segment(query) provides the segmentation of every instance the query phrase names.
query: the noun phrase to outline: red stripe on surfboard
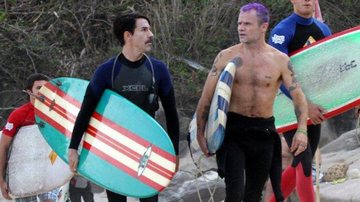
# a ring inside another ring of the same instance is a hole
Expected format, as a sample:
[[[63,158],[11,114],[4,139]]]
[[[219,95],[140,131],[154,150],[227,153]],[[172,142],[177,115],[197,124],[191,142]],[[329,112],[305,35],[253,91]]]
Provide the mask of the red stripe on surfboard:
[[[95,138],[99,137],[100,140],[110,146],[122,153],[126,153],[125,155],[130,156],[128,157],[134,156],[134,155],[139,157],[137,158],[133,159],[137,161],[141,155],[137,153],[130,148],[125,146],[125,145],[122,146],[123,150],[119,150],[119,147],[114,147],[114,143],[112,143],[117,141],[113,139],[112,139],[95,128],[89,124],[88,131],[86,132],[90,133]],[[148,167],[148,168],[169,179],[173,177],[173,172],[166,169],[162,167],[158,164],[151,160],[149,160]],[[63,133],[64,133],[65,129],[52,118],[45,115],[43,115],[47,117],[43,117],[47,122],[59,131]],[[70,121],[74,122],[74,120],[71,120],[67,119],[67,114],[70,113],[56,103],[51,106],[55,109],[56,108],[61,108],[63,109],[60,114],[58,110],[53,111],[58,113],[57,114]],[[158,148],[153,146],[153,152],[156,153],[160,153],[155,149]],[[67,130],[68,135],[66,136],[71,137],[71,132]],[[52,103],[48,104],[45,104],[48,108],[51,104]],[[146,147],[151,143],[148,143],[149,144],[144,146]],[[120,146],[123,144],[119,143],[119,144]],[[98,135],[96,134],[94,133],[98,133]]]
[[[61,133],[65,136],[69,138],[71,137],[72,132],[62,126],[54,120],[54,119],[40,111],[39,109],[35,108],[35,112],[38,117],[45,121]]]
[[[95,111],[92,115],[92,117],[96,118],[99,122],[102,122],[107,125],[111,128],[115,130],[132,139],[142,146],[147,147],[147,145],[150,145],[148,141],[133,133],[124,128]],[[55,85],[51,83],[47,83],[46,86],[47,87],[52,91],[59,96],[64,98],[65,100],[79,108],[81,107],[81,103],[76,100],[68,94],[67,94]],[[154,151],[161,156],[166,159],[172,162],[175,162],[175,156],[155,145],[153,145],[153,151]]]
[[[355,31],[360,30],[360,26],[358,26],[336,33],[331,35],[315,42],[309,45],[295,51],[289,54],[289,56],[293,56],[305,50],[318,45],[318,44],[323,43],[323,42],[332,40],[339,37]]]
[[[356,100],[350,103],[340,107],[334,109],[324,114],[324,116],[327,120],[328,119],[340,114],[352,109],[353,108],[359,105],[360,105],[360,97]],[[278,129],[276,130],[280,133],[281,133],[292,130],[297,129],[297,123],[293,123],[295,124],[288,125],[283,127],[281,127]],[[309,125],[313,124],[310,119],[309,121],[308,119],[307,124]]]
[[[61,89],[54,84],[50,82],[49,82],[45,84],[46,87],[53,92],[64,99],[65,100],[72,104],[78,108],[82,107],[81,106],[81,102],[78,101],[73,97],[66,93]]]
[[[139,161],[140,157],[140,155],[134,151],[124,145],[123,144],[122,149],[119,149],[119,145],[121,145],[120,143],[116,144],[111,142],[112,141],[116,142],[107,136],[96,129],[90,125],[91,129],[89,129],[89,127],[87,132],[93,136],[95,138],[97,138],[109,146],[122,153],[130,158],[134,159],[135,161]],[[71,131],[68,130],[58,123],[51,117],[45,114],[39,110],[35,108],[37,116],[45,121],[61,133],[69,138],[71,137]],[[172,177],[173,173],[161,167],[154,162],[150,160],[149,159],[149,163],[147,167],[162,176],[169,179],[169,181]],[[135,159],[134,156],[139,156]],[[97,131],[97,134],[93,133]],[[63,115],[59,114],[57,114],[61,116]],[[92,129],[93,131],[90,130]]]
[[[102,122],[108,126],[122,134],[138,143],[139,144],[145,147],[147,147],[150,143],[146,140],[128,130],[119,125],[114,122],[103,116],[97,112],[94,112],[94,113],[92,116],[99,121]],[[153,150],[155,150],[157,154],[158,154],[164,158],[172,162],[175,162],[175,156],[162,149],[155,145],[153,145]]]
[[[42,103],[48,107],[55,111],[60,115],[66,119],[74,123],[76,119],[76,115],[73,114],[69,111],[68,111],[64,108],[58,104],[57,105],[56,100],[51,100],[43,94],[41,92],[40,95],[42,95],[45,100]]]
[[[145,184],[155,189],[160,191],[165,188],[165,187],[146,177],[142,175],[141,176],[137,176],[137,172],[133,171],[132,169],[128,167],[124,164],[120,162],[108,155],[101,151],[95,147],[94,147],[86,141],[85,140],[82,147],[90,151],[113,165],[129,174],[131,176]]]
[[[94,137],[95,138],[106,144],[117,151],[127,156],[135,161],[139,162],[141,157],[142,157],[139,153],[135,152],[130,146],[129,148],[130,145],[127,146],[113,139],[92,126],[91,126],[87,129],[87,133]],[[146,167],[161,175],[166,178],[171,179],[174,173],[174,172],[167,169],[163,167],[159,164],[155,162],[150,158]]]

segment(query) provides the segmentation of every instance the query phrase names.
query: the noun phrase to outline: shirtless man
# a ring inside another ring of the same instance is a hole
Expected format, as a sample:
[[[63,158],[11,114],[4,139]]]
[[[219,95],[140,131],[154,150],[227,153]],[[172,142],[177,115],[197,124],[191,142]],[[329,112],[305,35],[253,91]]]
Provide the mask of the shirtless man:
[[[199,101],[196,112],[197,116],[197,138],[203,153],[207,156],[210,156],[204,136],[204,131],[212,98],[220,73],[230,60],[236,61],[237,65],[229,108],[227,124],[224,143],[216,154],[220,177],[225,177],[226,191],[225,202],[234,201],[260,201],[263,186],[271,171],[275,141],[280,141],[274,125],[273,104],[281,82],[289,89],[292,97],[299,126],[290,149],[297,155],[306,150],[307,140],[306,131],[307,103],[304,95],[296,79],[288,56],[265,43],[265,36],[269,23],[269,12],[261,3],[248,3],[241,8],[238,20],[238,31],[240,43],[221,51],[217,56],[205,83],[202,95]],[[278,197],[278,201],[283,200]],[[244,173],[246,178],[244,182]]]

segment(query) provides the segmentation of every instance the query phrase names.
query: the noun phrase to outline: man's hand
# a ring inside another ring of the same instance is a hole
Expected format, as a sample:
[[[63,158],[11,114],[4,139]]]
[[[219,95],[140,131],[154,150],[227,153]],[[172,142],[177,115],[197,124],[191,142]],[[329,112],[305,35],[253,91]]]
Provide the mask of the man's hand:
[[[309,117],[314,125],[320,124],[321,122],[325,121],[326,118],[322,115],[326,112],[325,111],[322,107],[312,103],[309,100],[308,102],[308,111]]]
[[[306,134],[305,135],[306,131],[304,133],[302,130],[298,130],[295,134],[293,138],[292,144],[290,150],[291,152],[295,152],[294,155],[296,156],[306,150],[306,149],[308,145],[308,138]]]
[[[78,162],[79,154],[78,156],[78,151],[75,149],[73,149],[69,148],[68,151],[69,166],[71,171],[75,173],[77,170]]]
[[[10,198],[8,187],[6,181],[2,180],[0,183],[1,188],[1,192],[4,198],[8,200],[12,200],[11,196]]]
[[[204,134],[199,134],[198,132],[197,136],[197,140],[200,147],[205,156],[208,157],[212,155],[210,154],[209,153],[206,140],[204,136]]]

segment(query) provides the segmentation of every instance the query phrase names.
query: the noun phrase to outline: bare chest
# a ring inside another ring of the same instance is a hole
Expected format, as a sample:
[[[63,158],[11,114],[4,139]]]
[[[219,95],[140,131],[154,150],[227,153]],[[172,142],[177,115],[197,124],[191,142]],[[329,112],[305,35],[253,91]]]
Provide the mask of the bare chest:
[[[262,60],[249,60],[244,62],[242,67],[237,69],[237,71],[235,75],[235,82],[241,85],[249,85],[253,87],[272,87],[277,86],[280,80],[280,73],[279,68],[270,61]]]

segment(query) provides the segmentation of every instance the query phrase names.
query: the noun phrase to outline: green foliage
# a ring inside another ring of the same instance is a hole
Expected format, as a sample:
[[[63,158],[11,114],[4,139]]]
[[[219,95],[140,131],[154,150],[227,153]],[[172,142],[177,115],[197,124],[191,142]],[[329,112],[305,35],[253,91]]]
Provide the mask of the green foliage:
[[[0,73],[0,118],[5,117],[9,110],[1,110],[17,106],[24,100],[20,92],[24,81],[29,74],[35,72],[43,72],[52,77],[69,76],[89,79],[97,66],[107,59],[120,51],[120,46],[112,34],[112,21],[119,12],[125,10],[136,10],[148,16],[152,22],[152,29],[155,35],[154,49],[151,54],[166,62],[169,66],[173,76],[179,110],[188,115],[193,113],[200,95],[208,71],[199,71],[191,68],[183,59],[191,60],[208,69],[212,66],[213,60],[220,50],[238,43],[237,22],[239,8],[249,1],[241,0],[141,0],[103,0],[81,1],[67,0],[63,1],[47,0],[38,1],[34,0],[22,1],[8,0],[1,4],[0,13]],[[359,10],[360,0],[320,0],[323,17],[335,33],[336,32],[359,25],[360,21]],[[263,0],[262,2],[267,5],[271,12],[270,28],[293,11],[289,0]]]

